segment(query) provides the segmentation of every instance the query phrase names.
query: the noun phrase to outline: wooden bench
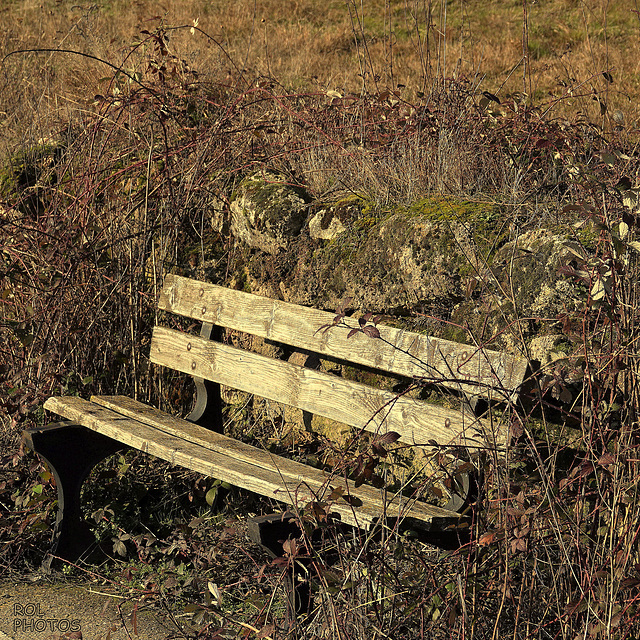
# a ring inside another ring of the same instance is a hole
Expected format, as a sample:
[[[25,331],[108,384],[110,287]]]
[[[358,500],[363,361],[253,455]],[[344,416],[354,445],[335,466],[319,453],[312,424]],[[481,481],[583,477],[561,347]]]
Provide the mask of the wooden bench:
[[[409,523],[426,531],[458,526],[464,516],[457,510],[430,505],[405,494],[356,483],[334,473],[302,464],[223,435],[220,384],[380,435],[395,431],[405,443],[419,445],[434,443],[505,450],[508,428],[464,410],[451,409],[346,379],[340,376],[255,353],[222,341],[224,331],[242,332],[308,355],[408,378],[438,383],[463,394],[513,400],[527,372],[526,360],[380,325],[375,330],[366,322],[185,278],[167,275],[159,301],[159,309],[204,323],[199,336],[160,326],[154,328],[150,351],[150,362],[194,376],[197,393],[195,408],[185,420],[125,397],[51,397],[44,408],[68,420],[25,432],[26,443],[46,459],[55,478],[60,502],[52,555],[76,561],[96,540],[81,515],[80,491],[85,478],[99,461],[122,448],[132,447],[162,459],[281,502],[297,512],[311,502],[320,502],[330,496],[330,513],[347,524],[365,529],[377,524]]]

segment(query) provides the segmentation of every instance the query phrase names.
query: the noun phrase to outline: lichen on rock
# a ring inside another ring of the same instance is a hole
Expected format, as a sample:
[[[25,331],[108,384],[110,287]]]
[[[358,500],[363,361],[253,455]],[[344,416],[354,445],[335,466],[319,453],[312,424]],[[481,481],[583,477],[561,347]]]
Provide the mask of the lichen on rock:
[[[476,293],[456,306],[450,319],[456,324],[466,324],[469,330],[481,343],[488,339],[496,338],[495,347],[523,354],[524,344],[537,335],[551,331],[558,315],[575,309],[580,303],[573,284],[557,273],[559,268],[569,260],[579,248],[566,230],[537,228],[520,233],[503,244],[495,254],[491,262],[492,282],[480,281]]]
[[[322,283],[327,305],[337,304],[344,295],[352,297],[357,308],[405,315],[417,310],[450,309],[464,297],[465,277],[469,272],[488,273],[485,263],[501,240],[491,228],[490,221],[500,217],[495,206],[435,197],[416,203],[413,207],[384,212],[376,216],[372,211],[363,211],[344,232],[317,247],[310,259],[298,266],[292,299],[304,304],[314,304],[318,281]]]
[[[230,205],[231,221],[231,232],[237,241],[270,254],[274,255],[286,248],[291,240],[300,233],[307,217],[309,197],[301,187],[290,184],[284,175],[272,172],[264,171],[247,176],[237,188]]]

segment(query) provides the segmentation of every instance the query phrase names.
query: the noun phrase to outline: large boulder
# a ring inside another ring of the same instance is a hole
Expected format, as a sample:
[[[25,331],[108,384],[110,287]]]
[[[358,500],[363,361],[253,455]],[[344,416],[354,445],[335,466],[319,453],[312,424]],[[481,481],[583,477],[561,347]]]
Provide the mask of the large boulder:
[[[230,205],[231,223],[231,234],[240,242],[269,254],[274,255],[287,248],[291,240],[299,234],[306,220],[309,198],[303,189],[288,183],[286,177],[280,174],[264,171],[249,176],[242,181],[236,191]]]
[[[490,261],[491,279],[483,278],[475,274],[470,276],[474,286],[473,293],[457,304],[451,311],[452,326],[465,327],[465,331],[460,331],[451,338],[461,340],[470,333],[480,341],[497,337],[496,346],[510,350],[522,350],[524,346],[523,339],[527,342],[533,337],[558,332],[557,318],[565,313],[571,313],[585,303],[574,283],[558,273],[561,267],[568,264],[586,249],[565,230],[539,228],[522,232],[505,242],[495,253]]]
[[[243,286],[254,292],[283,298],[294,303],[334,310],[347,297],[351,298],[350,307],[361,312],[369,311],[395,316],[402,326],[460,342],[478,341],[491,344],[492,348],[522,352],[524,343],[539,335],[558,332],[556,316],[575,310],[582,303],[574,284],[559,274],[559,268],[584,250],[569,230],[558,228],[523,230],[509,224],[509,214],[499,206],[436,196],[382,215],[363,204],[359,216],[354,214],[352,202],[348,215],[330,215],[325,204],[309,216],[341,221],[342,229],[327,240],[311,237],[305,228],[294,238],[290,238],[290,250],[271,257],[260,252],[246,258],[243,265]]]
[[[227,285],[295,303],[329,310],[337,308],[345,298],[351,298],[350,308],[358,312],[369,311],[393,316],[397,325],[463,343],[473,342],[527,355],[533,338],[563,331],[557,317],[573,312],[585,303],[577,284],[561,275],[561,267],[588,253],[589,231],[555,225],[524,228],[513,223],[513,212],[497,204],[468,201],[444,196],[431,196],[406,207],[397,207],[385,212],[356,194],[332,203],[312,203],[302,189],[287,184],[283,175],[266,172],[247,177],[238,187],[231,203],[231,232],[239,245],[252,250],[236,253]],[[548,360],[546,353],[534,359]]]
[[[442,198],[432,198],[417,203],[410,208],[391,212],[382,218],[368,212],[351,222],[348,229],[327,242],[322,243],[296,267],[296,278],[285,283],[289,299],[299,303],[334,308],[346,296],[351,297],[356,308],[398,315],[407,315],[414,311],[433,313],[451,308],[465,297],[466,276],[471,272],[491,275],[486,265],[501,242],[499,221],[503,215],[498,207]]]

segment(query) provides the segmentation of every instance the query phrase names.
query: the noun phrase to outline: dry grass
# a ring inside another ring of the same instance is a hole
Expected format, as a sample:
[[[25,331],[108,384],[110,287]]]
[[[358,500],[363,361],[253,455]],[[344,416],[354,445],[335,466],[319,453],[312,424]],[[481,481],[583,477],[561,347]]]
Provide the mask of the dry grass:
[[[87,5],[15,2],[1,11],[0,54],[30,50],[4,59],[0,80],[0,153],[3,164],[0,222],[1,402],[0,532],[3,568],[22,571],[38,558],[54,509],[52,480],[38,461],[16,449],[20,429],[43,423],[42,400],[52,393],[124,393],[176,411],[188,409],[190,391],[147,365],[144,354],[154,320],[155,287],[166,270],[178,268],[191,275],[206,262],[207,276],[224,283],[248,258],[208,224],[243,175],[257,167],[278,168],[319,198],[357,192],[375,216],[435,191],[512,205],[519,224],[540,225],[543,211],[554,223],[584,221],[585,252],[564,268],[579,309],[554,320],[570,351],[545,374],[531,408],[513,407],[514,447],[509,465],[486,464],[487,488],[477,514],[477,538],[451,555],[441,555],[415,541],[392,536],[376,542],[354,531],[341,539],[331,568],[314,556],[320,585],[312,624],[288,630],[275,603],[282,567],[248,559],[240,537],[233,544],[238,580],[226,575],[222,603],[212,602],[207,582],[214,581],[226,533],[216,517],[192,520],[211,481],[150,466],[145,459],[108,462],[103,478],[116,478],[117,502],[139,508],[138,492],[168,491],[167,511],[150,509],[164,540],[157,542],[122,510],[102,512],[101,530],[147,562],[148,580],[134,582],[130,566],[119,575],[126,586],[155,599],[199,601],[203,637],[222,624],[227,638],[242,630],[237,619],[275,637],[592,638],[639,636],[638,467],[637,257],[633,249],[636,213],[622,204],[623,183],[635,184],[638,173],[637,148],[637,14],[622,2],[352,2],[190,2]],[[548,416],[576,431],[572,444],[556,438]],[[38,168],[30,182],[12,184],[22,163]],[[34,51],[60,47],[86,54]],[[488,100],[482,90],[499,95],[502,105]],[[135,478],[122,471],[133,463]],[[33,145],[41,138],[56,144]]]
[[[251,78],[269,76],[291,89],[354,92],[402,88],[402,97],[414,102],[417,92],[430,92],[435,78],[467,76],[477,91],[489,91],[502,99],[514,92],[524,93],[538,105],[553,101],[559,113],[598,115],[600,106],[595,97],[608,105],[608,114],[620,109],[628,125],[637,122],[638,61],[635,49],[639,16],[627,2],[541,2],[530,4],[495,2],[439,2],[416,0],[335,1],[321,4],[310,1],[204,2],[180,0],[160,7],[151,2],[106,2],[100,6],[48,1],[42,3],[15,1],[1,11],[0,57],[18,49],[61,48],[78,51],[133,70],[141,63],[131,48],[143,29],[152,30],[161,23],[172,27],[191,26],[194,22],[216,42],[186,28],[171,33],[171,50],[205,76],[220,78],[234,71],[227,56]],[[5,146],[18,144],[23,136],[45,137],[75,114],[93,111],[92,97],[105,91],[101,78],[109,78],[111,70],[96,61],[68,54],[50,53],[22,53],[4,60],[1,79],[2,85],[0,138]],[[609,71],[615,82],[609,83],[601,74]]]

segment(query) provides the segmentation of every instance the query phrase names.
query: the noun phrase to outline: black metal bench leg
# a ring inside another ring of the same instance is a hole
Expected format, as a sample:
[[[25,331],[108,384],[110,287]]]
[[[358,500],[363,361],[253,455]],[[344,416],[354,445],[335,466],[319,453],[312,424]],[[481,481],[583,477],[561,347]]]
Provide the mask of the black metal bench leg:
[[[95,466],[106,457],[127,447],[123,444],[78,424],[65,422],[51,424],[44,427],[25,431],[23,436],[25,444],[41,456],[49,466],[55,480],[58,494],[58,513],[54,531],[51,551],[42,565],[48,570],[56,558],[74,562],[82,558],[95,545],[96,541],[89,525],[82,517],[80,495],[83,482]]]
[[[293,512],[283,514],[271,514],[250,519],[248,523],[248,533],[251,540],[260,545],[274,558],[285,556],[282,542],[299,538],[302,534],[301,530],[297,524]],[[286,575],[287,601],[287,609],[290,621],[295,621],[298,615],[307,615],[311,612],[310,559],[293,557]]]

